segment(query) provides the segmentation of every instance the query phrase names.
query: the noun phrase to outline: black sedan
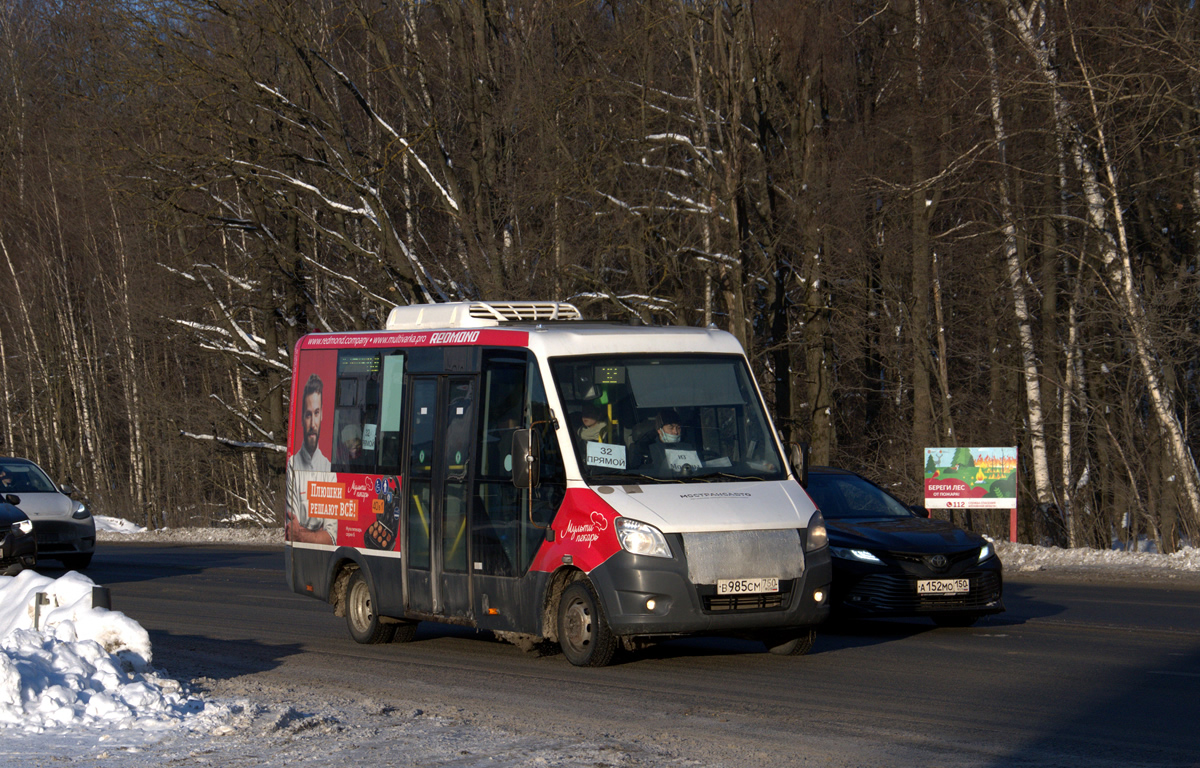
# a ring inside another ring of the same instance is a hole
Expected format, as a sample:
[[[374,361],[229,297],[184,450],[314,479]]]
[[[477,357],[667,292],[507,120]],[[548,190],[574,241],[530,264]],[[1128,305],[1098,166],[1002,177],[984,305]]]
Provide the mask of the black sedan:
[[[12,576],[19,572],[24,568],[33,568],[36,564],[36,556],[37,550],[33,524],[21,509],[16,505],[21,502],[18,496],[10,494],[0,498],[0,575]]]
[[[1002,612],[1002,565],[991,544],[980,535],[962,530],[945,521],[932,519],[923,507],[908,507],[873,483],[854,472],[826,467],[811,467],[806,489],[825,519],[833,565],[832,608],[835,617],[928,617],[940,626],[971,626],[983,615]]]

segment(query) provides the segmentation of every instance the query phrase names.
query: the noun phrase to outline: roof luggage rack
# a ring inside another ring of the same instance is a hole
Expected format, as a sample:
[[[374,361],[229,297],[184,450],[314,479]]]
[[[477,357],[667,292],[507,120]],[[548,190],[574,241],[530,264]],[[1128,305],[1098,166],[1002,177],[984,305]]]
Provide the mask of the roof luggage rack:
[[[394,308],[389,314],[385,328],[389,330],[408,330],[438,328],[469,328],[492,327],[511,322],[532,322],[582,320],[582,315],[574,305],[564,302],[553,302],[516,301],[512,302],[466,302],[414,305]]]

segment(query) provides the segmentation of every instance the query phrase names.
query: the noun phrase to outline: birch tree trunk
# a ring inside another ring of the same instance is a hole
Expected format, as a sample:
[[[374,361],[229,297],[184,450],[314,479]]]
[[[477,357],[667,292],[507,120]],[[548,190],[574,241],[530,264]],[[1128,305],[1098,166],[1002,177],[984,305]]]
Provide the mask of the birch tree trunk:
[[[117,259],[117,267],[113,289],[118,305],[119,319],[118,323],[123,350],[119,367],[129,433],[128,457],[131,477],[133,508],[138,515],[147,511],[149,506],[146,484],[146,471],[144,458],[147,454],[144,445],[141,393],[139,388],[140,366],[131,314],[135,299],[130,290],[130,265],[118,213],[110,191],[109,198],[113,220],[113,235]]]
[[[997,58],[990,22],[984,18],[982,31],[988,58],[989,72],[991,118],[999,156],[998,194],[1000,205],[1002,249],[1018,332],[1026,400],[1026,412],[1030,441],[1036,501],[1039,505],[1052,503],[1054,499],[1048,457],[1038,361],[1036,353],[1032,319],[1025,291],[1026,276],[1020,263],[1018,243],[1018,234],[1008,181],[1007,136],[1002,109]]]
[[[1035,62],[1039,73],[1049,88],[1059,129],[1063,134],[1082,185],[1088,223],[1097,236],[1109,287],[1124,318],[1128,323],[1135,354],[1147,395],[1178,473],[1182,477],[1183,492],[1190,514],[1185,523],[1189,537],[1195,539],[1200,533],[1200,474],[1174,407],[1172,392],[1164,385],[1160,364],[1161,357],[1136,284],[1115,168],[1110,154],[1103,120],[1096,107],[1096,90],[1072,33],[1071,41],[1084,78],[1084,88],[1089,100],[1089,116],[1104,166],[1098,171],[1085,148],[1085,132],[1071,120],[1073,105],[1068,102],[1060,87],[1059,72],[1044,37],[1046,13],[1045,0],[1035,0],[1027,8],[1015,0],[1006,0],[1009,15],[1022,45]]]
[[[37,426],[42,423],[40,399],[36,382],[35,373],[41,374],[43,388],[46,388],[48,378],[42,353],[28,305],[21,288],[23,279],[17,272],[2,233],[0,233],[0,252],[4,255],[7,267],[13,281],[14,292],[21,316],[26,357],[30,362],[27,366],[27,380],[30,420],[31,427],[27,430],[29,451],[33,456],[40,453],[42,441],[42,432]]]

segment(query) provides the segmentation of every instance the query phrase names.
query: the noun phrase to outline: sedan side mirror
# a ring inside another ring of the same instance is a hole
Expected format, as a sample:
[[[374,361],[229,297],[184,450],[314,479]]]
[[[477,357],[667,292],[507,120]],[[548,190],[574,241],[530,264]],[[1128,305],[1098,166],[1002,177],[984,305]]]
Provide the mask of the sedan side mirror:
[[[63,483],[59,485],[59,490],[66,495],[71,496],[77,493],[79,489],[75,486],[69,482],[67,483]]]
[[[930,518],[930,512],[924,505],[910,505],[909,508],[913,513],[920,517],[926,518]]]
[[[4,500],[9,504],[14,506],[18,506],[21,501],[19,496],[15,494],[9,494],[5,495]]]

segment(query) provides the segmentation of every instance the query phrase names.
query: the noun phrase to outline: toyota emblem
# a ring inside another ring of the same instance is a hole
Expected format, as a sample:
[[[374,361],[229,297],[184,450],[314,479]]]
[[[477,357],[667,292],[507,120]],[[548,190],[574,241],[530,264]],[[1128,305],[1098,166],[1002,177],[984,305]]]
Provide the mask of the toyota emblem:
[[[938,570],[944,569],[948,565],[948,560],[946,556],[941,554],[930,556],[929,560],[930,566]]]

